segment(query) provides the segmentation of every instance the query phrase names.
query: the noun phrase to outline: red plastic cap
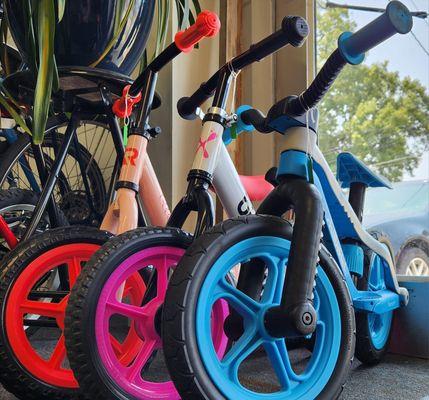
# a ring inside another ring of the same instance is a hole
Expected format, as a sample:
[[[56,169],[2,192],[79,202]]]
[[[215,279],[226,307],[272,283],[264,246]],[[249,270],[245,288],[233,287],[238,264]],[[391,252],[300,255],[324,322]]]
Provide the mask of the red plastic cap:
[[[131,97],[128,93],[131,85],[126,85],[128,86],[124,87],[122,96],[114,102],[112,109],[113,113],[119,118],[129,117],[132,113],[134,105],[138,103],[142,97],[141,91],[137,96]]]
[[[178,32],[175,36],[175,43],[178,48],[183,52],[190,52],[193,48],[199,41],[205,37],[213,37],[219,32],[221,25],[220,21],[216,13],[207,10],[203,10],[198,16],[194,24],[188,28],[184,31]]]

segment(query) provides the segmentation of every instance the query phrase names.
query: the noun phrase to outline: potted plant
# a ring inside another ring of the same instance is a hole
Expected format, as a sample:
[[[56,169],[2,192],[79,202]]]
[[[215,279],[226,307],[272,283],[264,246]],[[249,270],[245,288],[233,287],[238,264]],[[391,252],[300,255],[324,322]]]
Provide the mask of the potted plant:
[[[171,0],[81,0],[77,1],[65,0],[3,0],[7,22],[3,27],[2,40],[6,37],[5,29],[9,29],[16,45],[26,65],[33,74],[35,83],[35,93],[32,111],[32,123],[31,130],[34,143],[41,143],[50,106],[50,94],[58,88],[58,75],[57,66],[87,66],[106,69],[128,75],[134,70],[140,60],[147,61],[145,48],[155,14],[157,8],[155,28],[156,36],[155,54],[159,53],[164,45],[170,16]],[[197,14],[200,10],[199,0],[174,0],[179,15],[179,25],[181,29],[194,22],[194,15],[191,11],[191,5]],[[8,93],[3,91],[0,103],[7,108],[11,115],[16,116],[19,111]],[[30,131],[22,118],[14,118],[24,130]]]

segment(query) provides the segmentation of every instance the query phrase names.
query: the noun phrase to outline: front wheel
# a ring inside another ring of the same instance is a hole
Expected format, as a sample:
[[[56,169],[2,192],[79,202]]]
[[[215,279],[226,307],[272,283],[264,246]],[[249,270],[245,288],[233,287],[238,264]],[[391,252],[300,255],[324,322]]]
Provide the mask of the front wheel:
[[[66,345],[70,364],[86,396],[92,400],[127,399],[153,400],[158,399],[180,400],[168,375],[163,360],[160,327],[164,298],[170,275],[192,240],[192,236],[178,229],[170,228],[139,228],[117,236],[100,248],[88,264],[72,292],[66,314],[66,327],[65,331]],[[143,276],[146,283],[144,296],[139,305],[130,305],[122,288],[127,282],[135,276]],[[125,345],[121,337],[133,328],[137,334],[136,352],[125,357],[114,348],[115,343],[121,348]],[[213,314],[213,328],[221,325],[228,311],[221,301],[215,308]],[[226,349],[227,340],[221,331],[214,331],[215,346],[220,354]]]
[[[163,316],[162,335],[167,366],[170,374],[182,398],[191,399],[263,399],[272,400],[336,399],[341,392],[349,371],[353,357],[355,341],[354,332],[354,314],[349,293],[336,264],[325,249],[321,249],[314,295],[314,304],[318,317],[312,350],[305,349],[293,350],[283,338],[273,338],[266,330],[264,317],[267,309],[280,304],[293,230],[289,224],[278,217],[250,216],[224,222],[200,237],[186,252],[172,276],[166,297]],[[241,334],[223,356],[219,356],[214,349],[211,331],[211,309],[220,300],[225,301],[241,318],[239,330]],[[265,263],[266,279],[260,294],[253,299],[230,284],[226,278],[229,271],[243,263],[255,264]],[[258,263],[248,262],[256,259]]]

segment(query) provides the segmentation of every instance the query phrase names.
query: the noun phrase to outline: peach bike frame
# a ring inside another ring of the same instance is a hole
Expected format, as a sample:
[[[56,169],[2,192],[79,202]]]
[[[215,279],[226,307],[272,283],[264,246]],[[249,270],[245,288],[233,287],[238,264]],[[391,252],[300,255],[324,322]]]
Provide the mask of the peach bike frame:
[[[170,216],[170,211],[147,152],[148,139],[139,135],[131,135],[126,147],[120,174],[119,180],[131,182],[139,187],[139,195],[151,224],[157,226],[165,226]],[[119,188],[115,199],[109,207],[101,225],[101,229],[106,230],[114,234],[120,234],[132,229],[137,228],[138,222],[138,207],[135,190],[125,188]]]

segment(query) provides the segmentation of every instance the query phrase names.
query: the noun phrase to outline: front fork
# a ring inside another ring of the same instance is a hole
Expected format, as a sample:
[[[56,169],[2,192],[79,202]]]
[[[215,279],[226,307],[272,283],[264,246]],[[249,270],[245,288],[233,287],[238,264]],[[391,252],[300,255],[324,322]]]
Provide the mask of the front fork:
[[[318,256],[320,249],[324,214],[322,200],[319,192],[315,185],[310,182],[312,174],[308,156],[304,152],[289,150],[282,153],[277,178],[279,185],[266,197],[257,213],[280,216],[293,208],[295,216],[290,253],[287,265],[287,271],[280,305],[268,309],[265,316],[265,325],[267,330],[272,336],[288,338],[307,335],[315,332],[317,317],[313,304],[313,294]],[[238,284],[238,288],[253,297],[259,294],[262,286],[264,266],[256,261],[246,268],[241,269]]]
[[[195,237],[199,236],[204,230],[214,225],[214,208],[213,201],[208,191],[209,187],[212,185],[214,172],[217,164],[220,149],[223,144],[222,138],[224,127],[221,122],[205,120],[200,138],[198,144],[192,167],[188,175],[188,186],[186,194],[179,202],[174,209],[168,222],[168,226],[182,228],[190,213],[194,211],[198,213],[197,220],[194,232]]]

